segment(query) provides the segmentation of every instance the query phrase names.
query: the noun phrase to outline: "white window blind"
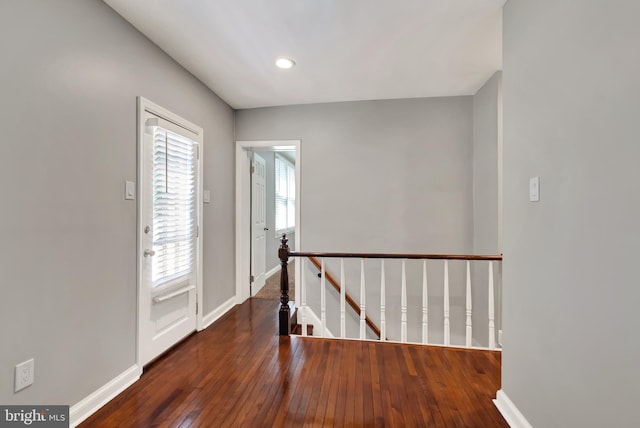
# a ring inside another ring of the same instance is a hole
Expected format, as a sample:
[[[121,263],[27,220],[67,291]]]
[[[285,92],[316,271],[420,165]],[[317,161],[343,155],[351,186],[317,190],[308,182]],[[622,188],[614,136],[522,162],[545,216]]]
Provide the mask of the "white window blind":
[[[191,274],[194,262],[195,232],[196,221],[195,216],[196,190],[196,143],[187,138],[156,126],[153,137],[153,249],[156,253],[152,259],[152,282],[155,287],[174,279]]]
[[[295,206],[296,202],[295,195],[295,168],[287,161],[280,156],[276,154],[275,165],[275,185],[276,233],[277,234],[293,229],[295,226]]]

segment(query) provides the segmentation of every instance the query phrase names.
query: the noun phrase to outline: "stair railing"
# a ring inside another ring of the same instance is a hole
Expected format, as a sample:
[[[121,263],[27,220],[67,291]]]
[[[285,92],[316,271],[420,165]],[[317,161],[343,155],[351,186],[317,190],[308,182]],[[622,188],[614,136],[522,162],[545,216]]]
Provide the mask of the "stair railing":
[[[449,261],[456,260],[466,261],[465,318],[464,328],[465,347],[474,347],[473,342],[471,261],[488,262],[487,305],[488,348],[497,349],[495,318],[495,298],[494,263],[502,261],[502,255],[415,254],[368,253],[290,252],[286,235],[282,235],[279,253],[281,264],[281,303],[279,321],[279,335],[291,335],[292,323],[298,322],[292,317],[288,294],[288,274],[287,265],[290,257],[307,258],[321,271],[320,310],[320,336],[325,338],[327,331],[326,298],[326,278],[331,277],[330,283],[337,282],[332,275],[327,275],[324,259],[340,259],[341,281],[342,287],[339,289],[333,284],[340,294],[340,337],[345,338],[345,304],[347,297],[345,282],[344,259],[360,259],[360,304],[351,299],[350,306],[359,308],[359,339],[365,340],[367,327],[371,329],[381,341],[387,340],[385,260],[401,259],[400,342],[406,343],[408,327],[407,314],[407,277],[406,260],[422,260],[422,338],[416,343],[433,344],[429,339],[429,304],[427,260],[442,260],[444,264],[443,291],[443,340],[441,344],[445,346],[453,346],[451,340],[450,288],[449,279]],[[381,260],[380,297],[380,329],[368,318],[365,299],[366,293],[366,284],[364,272],[364,259],[377,259]],[[304,270],[300,264],[303,281],[301,293],[302,307],[306,308],[306,291]],[[302,311],[301,321],[303,334],[307,331],[306,311]]]
[[[380,329],[362,309],[361,305],[356,302],[353,298],[346,290],[344,276],[344,270],[341,268],[341,278],[339,281],[329,272],[325,268],[324,273],[325,278],[341,296],[344,291],[344,299],[349,306],[355,313],[359,317],[364,317],[366,325],[379,340],[381,335]],[[318,275],[322,279],[322,263],[317,257],[308,257],[309,260],[314,267],[320,272]],[[306,300],[303,305],[306,306]]]

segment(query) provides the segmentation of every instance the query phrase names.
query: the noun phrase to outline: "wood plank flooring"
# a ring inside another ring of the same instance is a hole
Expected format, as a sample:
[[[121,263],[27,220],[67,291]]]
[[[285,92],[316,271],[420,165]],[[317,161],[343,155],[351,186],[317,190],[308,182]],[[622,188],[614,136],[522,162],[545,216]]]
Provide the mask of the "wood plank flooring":
[[[141,379],[85,421],[80,427],[382,427],[508,427],[491,401],[500,386],[500,352],[326,339],[276,336],[277,301],[250,298],[245,304],[237,306],[206,330],[191,336],[147,368]]]

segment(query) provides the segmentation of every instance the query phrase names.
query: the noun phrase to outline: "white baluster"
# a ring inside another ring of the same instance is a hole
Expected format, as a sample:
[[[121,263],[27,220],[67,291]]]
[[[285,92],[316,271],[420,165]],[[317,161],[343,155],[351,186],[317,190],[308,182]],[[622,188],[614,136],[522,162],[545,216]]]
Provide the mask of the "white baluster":
[[[467,261],[467,266],[466,289],[466,346],[471,348],[472,344],[472,305],[471,284],[470,267],[470,263],[471,262]]]
[[[366,316],[365,309],[366,291],[365,282],[364,263],[364,259],[361,259],[361,273],[360,296],[360,340],[364,340],[366,337]]]
[[[306,302],[306,296],[307,292],[306,285],[305,264],[306,258],[299,258],[297,263],[300,265],[301,285],[301,318],[302,336],[307,336],[307,317],[306,313],[307,309]]]
[[[324,257],[321,261],[321,336],[323,339],[326,335],[326,291],[325,266],[325,262]]]
[[[449,347],[450,343],[450,318],[449,309],[450,305],[449,296],[449,277],[448,260],[445,260],[444,263],[444,345]]]
[[[340,309],[341,331],[341,338],[346,338],[346,313],[345,309],[346,295],[346,285],[344,265],[344,259],[341,259],[341,263],[340,268],[341,268],[340,281],[341,286],[340,295]]]
[[[494,284],[493,265],[493,261],[490,261],[489,264],[488,295],[488,305],[489,327],[489,348],[493,349],[496,348],[495,331],[495,319],[494,296]]]
[[[407,295],[406,286],[406,263],[404,259],[402,263],[401,302],[401,342],[404,343],[407,341]]]
[[[423,279],[422,302],[422,341],[423,345],[428,343],[428,295],[427,272],[427,265],[426,260],[423,260]]]
[[[380,333],[380,340],[385,342],[386,338],[386,296],[385,263],[383,258],[381,261],[381,284],[380,309],[381,315],[380,320],[381,318]]]

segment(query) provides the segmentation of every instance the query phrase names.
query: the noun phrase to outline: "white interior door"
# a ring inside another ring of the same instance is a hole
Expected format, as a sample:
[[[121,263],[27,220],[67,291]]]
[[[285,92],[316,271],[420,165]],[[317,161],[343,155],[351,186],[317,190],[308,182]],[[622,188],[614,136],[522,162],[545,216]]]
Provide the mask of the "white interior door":
[[[145,127],[142,139],[140,184],[140,222],[141,226],[139,264],[141,268],[139,302],[139,358],[142,365],[152,360],[196,329],[197,296],[199,236],[198,222],[199,202],[199,142],[202,136],[146,111],[142,115]]]
[[[252,184],[252,261],[251,265],[253,282],[251,289],[251,295],[255,295],[265,284],[266,258],[266,242],[265,238],[266,226],[266,162],[259,154],[253,153]]]

